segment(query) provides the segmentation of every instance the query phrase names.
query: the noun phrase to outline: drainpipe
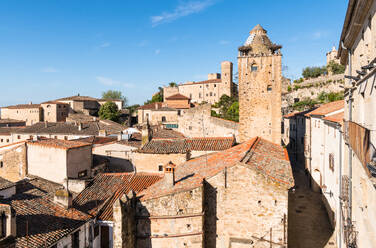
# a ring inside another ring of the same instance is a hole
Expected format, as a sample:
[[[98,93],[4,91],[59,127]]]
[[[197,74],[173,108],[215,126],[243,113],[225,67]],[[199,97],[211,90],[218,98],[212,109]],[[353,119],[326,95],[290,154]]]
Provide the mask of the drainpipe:
[[[351,225],[352,223],[352,150],[350,144],[348,144],[349,154],[348,153],[349,165],[349,221],[348,219],[349,223],[347,224]],[[342,48],[347,50],[348,52],[349,75],[350,76],[352,76],[352,66],[351,53],[352,53],[351,49],[346,48],[342,42],[341,44]],[[349,110],[349,121],[352,121],[352,89],[350,89],[349,94],[349,104],[348,102]],[[349,79],[350,83],[351,86],[351,79]]]
[[[341,198],[342,184],[342,135],[341,126],[339,126],[339,150],[339,193],[339,206],[337,212],[337,216],[339,216],[338,224],[339,228],[338,237],[338,248],[341,248],[342,246],[342,202]]]

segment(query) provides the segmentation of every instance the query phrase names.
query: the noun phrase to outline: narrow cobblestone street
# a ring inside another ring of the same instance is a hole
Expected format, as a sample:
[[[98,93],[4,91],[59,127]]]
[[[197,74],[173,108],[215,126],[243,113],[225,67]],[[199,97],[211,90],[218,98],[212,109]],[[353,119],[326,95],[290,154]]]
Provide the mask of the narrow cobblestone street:
[[[288,238],[289,248],[336,248],[335,239],[332,228],[329,222],[328,216],[324,205],[321,199],[321,193],[316,193],[310,190],[307,178],[302,170],[294,171],[295,182],[296,186],[295,192],[290,192],[289,198],[288,227]]]

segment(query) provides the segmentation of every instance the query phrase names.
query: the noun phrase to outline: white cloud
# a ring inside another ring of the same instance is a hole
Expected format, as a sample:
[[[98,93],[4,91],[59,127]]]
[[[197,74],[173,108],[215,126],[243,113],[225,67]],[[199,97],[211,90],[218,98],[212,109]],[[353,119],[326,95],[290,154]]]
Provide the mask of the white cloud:
[[[164,12],[161,14],[156,16],[152,16],[151,18],[151,22],[153,27],[157,26],[161,24],[171,22],[180,18],[183,17],[193,14],[198,13],[204,10],[214,4],[214,0],[205,0],[201,1],[193,1],[183,2],[176,7],[172,12]]]
[[[159,55],[160,53],[160,49],[156,49],[155,52],[156,55]]]
[[[45,67],[41,69],[42,72],[49,73],[54,73],[59,71],[55,68],[53,67],[48,66],[50,67]]]
[[[111,43],[107,42],[104,43],[100,45],[99,44],[99,48],[105,48],[111,46]]]
[[[226,45],[230,43],[229,41],[225,40],[220,40],[219,43],[221,45]]]
[[[101,76],[97,76],[96,79],[102,84],[108,86],[120,86],[120,85],[126,88],[133,88],[134,86],[134,84],[121,82],[122,81],[114,80],[114,79]]]

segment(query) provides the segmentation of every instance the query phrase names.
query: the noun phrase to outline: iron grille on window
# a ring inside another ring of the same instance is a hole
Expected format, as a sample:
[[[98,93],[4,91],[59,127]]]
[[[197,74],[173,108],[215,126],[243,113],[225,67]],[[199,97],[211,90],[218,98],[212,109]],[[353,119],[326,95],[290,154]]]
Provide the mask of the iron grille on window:
[[[335,154],[331,153],[329,155],[329,169],[332,171],[334,171],[334,155]]]

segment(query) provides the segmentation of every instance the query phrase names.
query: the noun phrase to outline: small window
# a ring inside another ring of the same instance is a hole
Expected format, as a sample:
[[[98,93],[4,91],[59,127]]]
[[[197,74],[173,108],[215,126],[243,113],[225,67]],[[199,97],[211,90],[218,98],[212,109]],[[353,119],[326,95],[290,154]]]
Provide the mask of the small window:
[[[80,171],[78,174],[78,178],[86,177],[87,175],[87,170],[83,170],[85,171]]]
[[[158,168],[159,171],[163,171],[163,165],[159,165]]]
[[[251,70],[252,72],[257,71],[258,67],[256,65],[252,65],[251,68]]]
[[[212,96],[212,94],[214,93],[210,92],[210,96]]]
[[[19,135],[16,136],[18,137],[16,138],[21,139],[21,136]]]
[[[0,168],[3,168],[3,161],[0,161]]]
[[[166,117],[164,116],[162,116],[162,122],[166,122]]]
[[[267,86],[267,91],[270,92],[272,91],[272,86],[270,85]]]
[[[6,142],[9,143],[9,139],[6,139]]]
[[[189,126],[189,130],[192,130],[192,126]]]
[[[180,117],[181,113],[181,110],[178,110],[178,114]]]
[[[64,140],[68,140],[68,136],[64,136]]]
[[[3,139],[1,139],[1,142],[3,142]]]
[[[54,136],[54,139],[58,139],[58,136]]]
[[[202,96],[200,92],[199,94],[199,98],[203,97]]]
[[[95,225],[94,228],[94,238],[96,238],[99,234],[99,225]]]
[[[329,155],[329,169],[332,171],[334,171],[334,155],[335,154],[331,153]]]
[[[216,87],[216,84],[214,84],[214,87]]]

